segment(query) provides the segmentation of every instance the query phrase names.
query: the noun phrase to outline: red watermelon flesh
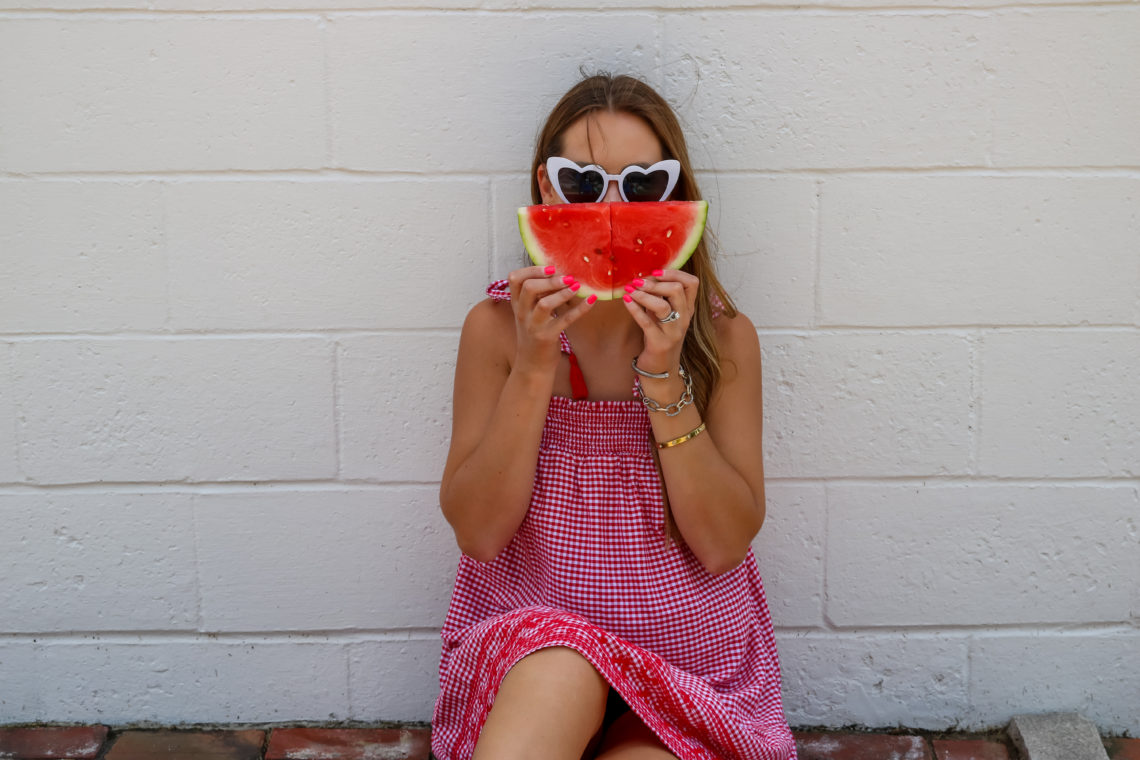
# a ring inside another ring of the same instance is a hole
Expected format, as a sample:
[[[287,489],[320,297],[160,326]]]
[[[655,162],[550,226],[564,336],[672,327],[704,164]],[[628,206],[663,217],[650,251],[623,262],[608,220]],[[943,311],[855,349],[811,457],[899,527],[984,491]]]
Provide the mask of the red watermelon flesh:
[[[541,205],[519,208],[518,213],[520,230],[524,244],[533,262],[539,266],[553,265],[558,273],[573,275],[582,285],[577,295],[584,297],[594,293],[602,300],[617,298],[624,294],[624,286],[636,278],[648,276],[654,269],[679,269],[689,258],[701,240],[707,216],[707,201],[669,201],[629,203],[588,203]]]

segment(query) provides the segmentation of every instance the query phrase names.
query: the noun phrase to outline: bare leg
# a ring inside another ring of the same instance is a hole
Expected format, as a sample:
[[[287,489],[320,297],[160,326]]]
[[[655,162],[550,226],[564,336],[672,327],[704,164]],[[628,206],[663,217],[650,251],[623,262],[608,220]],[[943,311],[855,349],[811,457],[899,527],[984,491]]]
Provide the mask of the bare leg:
[[[659,739],[634,712],[630,711],[625,713],[615,721],[605,734],[597,760],[676,760],[676,756],[669,751]]]
[[[519,661],[504,678],[475,749],[474,760],[531,760],[536,757],[545,760],[580,760],[585,748],[602,724],[609,686],[593,665],[575,650],[564,647],[550,647],[531,654]]]

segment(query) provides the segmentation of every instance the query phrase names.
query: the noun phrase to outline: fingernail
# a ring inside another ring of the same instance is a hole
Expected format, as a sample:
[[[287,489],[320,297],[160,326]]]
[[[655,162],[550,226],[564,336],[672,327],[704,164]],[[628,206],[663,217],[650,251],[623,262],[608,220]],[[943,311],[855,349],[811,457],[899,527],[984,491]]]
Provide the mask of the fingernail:
[[[663,276],[664,272],[665,271],[661,269],[657,269],[652,272],[653,277],[659,277]]]
[[[592,304],[596,302],[598,298],[596,294],[592,294],[586,299],[588,304]]]
[[[562,282],[567,285],[569,285],[575,282],[575,278],[571,275],[564,275],[562,278]]]
[[[633,300],[630,294],[628,294],[628,293],[623,296],[623,300],[628,303],[633,301],[631,300]]]
[[[632,286],[635,288],[639,288],[643,286],[646,282],[641,278],[635,278],[632,282]]]
[[[544,272],[547,276],[548,275],[554,274],[555,270],[555,266],[549,265],[544,268]]]
[[[570,289],[575,292],[577,292],[580,288],[581,287],[580,283],[575,282],[571,286],[570,284]]]
[[[626,293],[632,293],[635,288],[632,284],[628,284],[624,286],[624,289]]]

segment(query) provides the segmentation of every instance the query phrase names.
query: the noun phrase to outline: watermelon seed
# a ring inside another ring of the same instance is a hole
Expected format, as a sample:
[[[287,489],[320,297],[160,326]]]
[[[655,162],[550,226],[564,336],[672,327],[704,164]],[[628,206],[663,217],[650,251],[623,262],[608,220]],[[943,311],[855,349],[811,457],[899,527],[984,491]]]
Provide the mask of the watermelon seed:
[[[589,257],[584,255],[583,258],[584,262],[589,263]]]
[[[644,242],[640,239],[637,239],[637,243],[640,245],[644,244],[642,243]]]
[[[666,238],[667,238],[671,237],[672,231],[672,229],[671,228],[666,231]]]

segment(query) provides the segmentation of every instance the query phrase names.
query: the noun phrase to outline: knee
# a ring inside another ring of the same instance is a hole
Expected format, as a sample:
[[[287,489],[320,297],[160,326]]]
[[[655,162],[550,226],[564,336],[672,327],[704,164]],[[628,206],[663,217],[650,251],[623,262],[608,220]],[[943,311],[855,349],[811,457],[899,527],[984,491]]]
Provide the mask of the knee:
[[[561,646],[554,646],[538,650],[523,658],[509,672],[540,686],[551,688],[570,688],[581,697],[597,696],[603,706],[609,689],[608,684],[592,663],[576,650]]]

